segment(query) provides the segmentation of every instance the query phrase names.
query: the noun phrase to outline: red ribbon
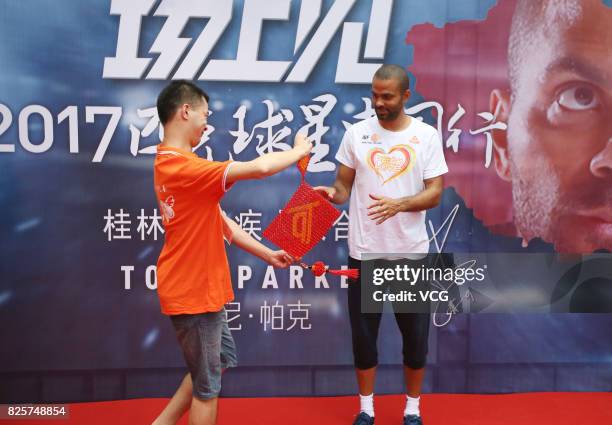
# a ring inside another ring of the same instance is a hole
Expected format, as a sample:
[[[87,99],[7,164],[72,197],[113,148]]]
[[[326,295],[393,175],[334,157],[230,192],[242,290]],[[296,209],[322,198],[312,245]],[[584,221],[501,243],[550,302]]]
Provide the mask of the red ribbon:
[[[308,269],[317,277],[321,276],[327,273],[340,276],[345,276],[351,279],[355,279],[355,280],[359,278],[359,269],[331,269],[321,261],[317,261],[310,266],[304,263],[300,264],[302,267]]]

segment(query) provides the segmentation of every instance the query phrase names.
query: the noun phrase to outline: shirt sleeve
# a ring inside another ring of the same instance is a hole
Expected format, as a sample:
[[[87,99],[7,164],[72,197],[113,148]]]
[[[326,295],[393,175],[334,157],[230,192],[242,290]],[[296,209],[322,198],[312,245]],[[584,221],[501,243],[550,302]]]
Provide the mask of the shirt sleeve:
[[[339,148],[337,153],[335,157],[337,161],[346,166],[350,168],[355,169],[355,163],[353,147],[352,139],[350,129],[345,132]]]
[[[206,160],[201,158],[193,158],[186,162],[180,169],[177,176],[180,180],[181,188],[195,194],[202,194],[210,196],[216,199],[220,199],[228,189],[226,186],[226,180],[227,172],[232,161],[219,162]]]
[[[444,174],[448,172],[448,168],[444,157],[442,144],[437,131],[434,131],[428,145],[428,153],[423,175],[423,179],[430,179]]]

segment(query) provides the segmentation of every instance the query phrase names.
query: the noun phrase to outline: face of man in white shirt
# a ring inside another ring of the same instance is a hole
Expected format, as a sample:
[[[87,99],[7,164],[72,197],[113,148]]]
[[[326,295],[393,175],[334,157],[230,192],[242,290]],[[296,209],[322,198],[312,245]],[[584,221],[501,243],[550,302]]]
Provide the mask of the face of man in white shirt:
[[[393,121],[398,118],[410,96],[410,91],[406,90],[402,93],[401,84],[397,79],[380,79],[374,78],[372,84],[372,104],[375,110],[376,115],[379,121]]]

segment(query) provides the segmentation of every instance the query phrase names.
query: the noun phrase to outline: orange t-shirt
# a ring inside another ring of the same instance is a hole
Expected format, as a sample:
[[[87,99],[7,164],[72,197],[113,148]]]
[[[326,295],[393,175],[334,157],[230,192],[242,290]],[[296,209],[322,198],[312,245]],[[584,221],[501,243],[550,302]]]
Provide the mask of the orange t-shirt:
[[[230,162],[214,162],[203,159],[189,151],[159,145],[154,166],[154,184],[165,230],[165,241],[157,263],[157,290],[160,301],[162,313],[169,315],[190,314],[218,311],[234,298],[228,262],[224,244],[224,234],[228,234],[228,229],[222,217],[219,202],[227,189],[225,181]]]

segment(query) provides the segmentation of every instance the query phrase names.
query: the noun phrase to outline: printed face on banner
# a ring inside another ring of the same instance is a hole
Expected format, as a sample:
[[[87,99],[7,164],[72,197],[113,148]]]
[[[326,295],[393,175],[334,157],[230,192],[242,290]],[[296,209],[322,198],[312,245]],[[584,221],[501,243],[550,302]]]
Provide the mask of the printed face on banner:
[[[520,235],[529,240],[537,236],[554,243],[557,249],[564,252],[589,252],[601,248],[612,250],[612,128],[610,117],[612,110],[612,10],[599,0],[568,1],[547,1],[538,6],[531,2],[518,5],[510,38],[509,66],[511,95],[493,95],[493,105],[499,104],[500,111],[507,116],[508,127],[507,136],[496,141],[497,150],[496,161],[498,174],[512,183],[515,223]]]
[[[456,190],[476,216],[495,233],[522,238],[524,243],[537,238],[553,244],[556,251],[585,253],[600,249],[612,250],[612,127],[609,117],[612,107],[612,8],[601,0],[532,1],[524,0],[501,0],[490,11],[486,19],[480,22],[460,22],[448,24],[442,29],[429,25],[419,25],[408,34],[407,42],[414,45],[414,64],[409,67],[416,77],[416,89],[424,98],[441,100],[442,105],[449,110],[487,110],[480,117],[500,125],[470,132],[473,136],[487,130],[487,170],[473,160],[482,158],[482,147],[478,139],[464,140],[459,155],[446,155],[450,172],[445,182]],[[451,57],[441,48],[451,34],[454,40],[453,50],[465,52],[465,57]],[[466,130],[466,120],[460,122],[450,119],[447,132]],[[476,87],[476,97],[470,102],[470,93],[475,93],[472,84]],[[445,147],[452,146],[450,135]],[[476,180],[480,190],[473,190]]]

